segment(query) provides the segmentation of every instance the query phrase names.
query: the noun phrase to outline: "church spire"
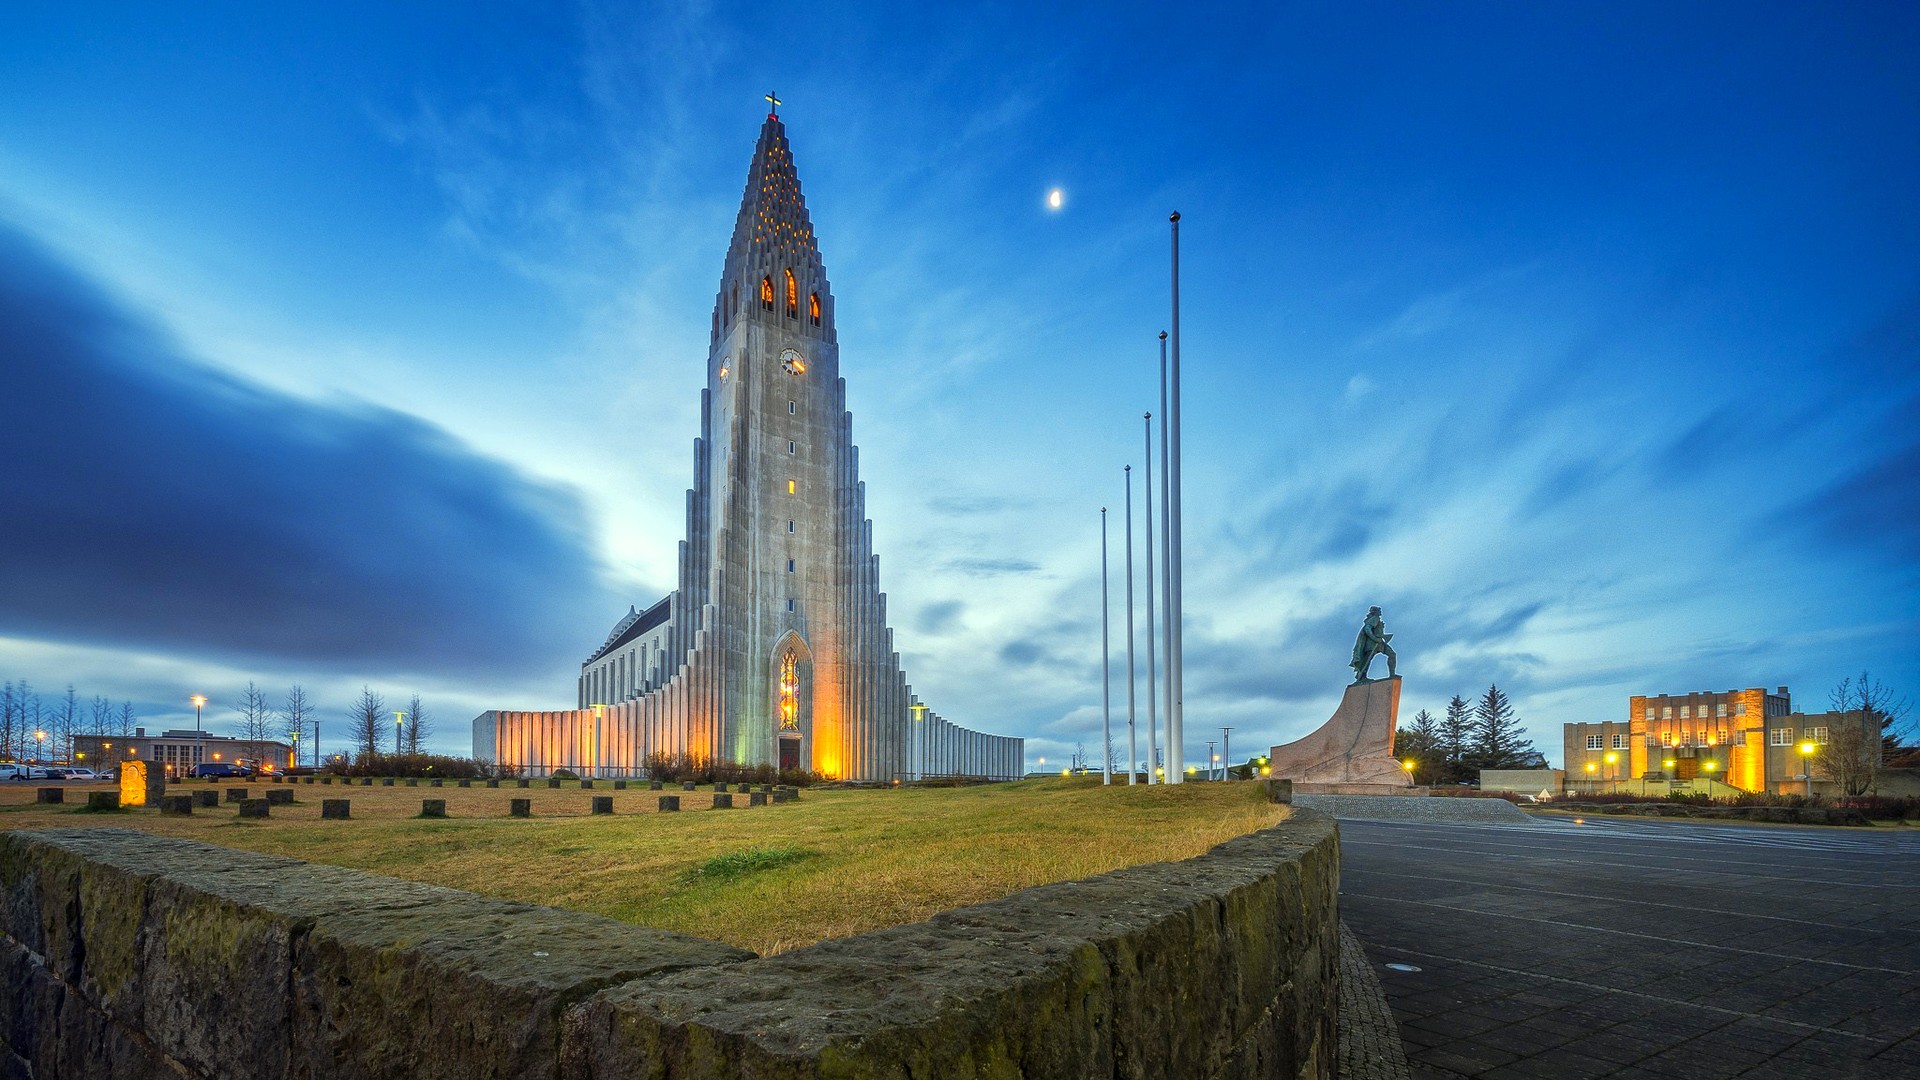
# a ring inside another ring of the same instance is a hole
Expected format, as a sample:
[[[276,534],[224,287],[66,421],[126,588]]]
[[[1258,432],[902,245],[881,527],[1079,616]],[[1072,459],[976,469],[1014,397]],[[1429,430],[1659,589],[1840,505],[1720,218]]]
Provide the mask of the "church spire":
[[[738,318],[754,316],[796,320],[796,328],[814,329],[831,338],[831,300],[829,285],[782,121],[777,112],[781,100],[773,93],[764,95],[770,106],[756,145],[727,258],[716,307],[715,340]]]

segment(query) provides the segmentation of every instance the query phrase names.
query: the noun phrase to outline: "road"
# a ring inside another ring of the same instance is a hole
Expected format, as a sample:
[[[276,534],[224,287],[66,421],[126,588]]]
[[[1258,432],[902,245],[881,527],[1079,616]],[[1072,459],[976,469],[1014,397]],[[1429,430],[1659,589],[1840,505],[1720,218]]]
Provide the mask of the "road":
[[[1399,1022],[1416,1077],[1560,1080],[1666,1078],[1677,1080],[1920,1077],[1920,831],[1821,829],[1543,818],[1529,824],[1498,826],[1342,821],[1342,917],[1366,944]]]

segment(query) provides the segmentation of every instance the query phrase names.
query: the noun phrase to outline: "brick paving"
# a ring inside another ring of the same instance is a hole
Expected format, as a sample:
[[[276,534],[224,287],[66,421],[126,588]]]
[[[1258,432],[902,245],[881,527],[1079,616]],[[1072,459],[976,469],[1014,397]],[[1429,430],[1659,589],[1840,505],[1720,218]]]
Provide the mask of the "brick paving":
[[[1338,1077],[1342,1080],[1410,1080],[1410,1070],[1398,1028],[1370,959],[1361,944],[1343,923],[1340,928],[1338,1023]]]
[[[1509,826],[1343,820],[1342,917],[1365,944],[1399,1024],[1415,1078],[1485,1077],[1493,1080],[1867,1078],[1920,1078],[1920,832],[1769,828],[1686,823],[1544,820]]]

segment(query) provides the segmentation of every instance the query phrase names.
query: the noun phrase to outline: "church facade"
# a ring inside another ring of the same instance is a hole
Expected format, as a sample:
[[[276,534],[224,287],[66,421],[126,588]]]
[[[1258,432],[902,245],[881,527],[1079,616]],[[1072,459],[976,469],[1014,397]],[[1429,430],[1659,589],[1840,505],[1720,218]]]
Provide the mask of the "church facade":
[[[1024,740],[960,728],[921,705],[905,677],[886,613],[840,367],[831,291],[778,111],[762,126],[712,314],[707,371],[675,591],[655,604],[630,610],[582,665],[573,708],[555,712],[488,711],[473,721],[473,754],[538,777],[564,767],[584,776],[639,777],[650,754],[814,770],[838,779],[885,782],[945,774],[1010,779],[1024,774]]]

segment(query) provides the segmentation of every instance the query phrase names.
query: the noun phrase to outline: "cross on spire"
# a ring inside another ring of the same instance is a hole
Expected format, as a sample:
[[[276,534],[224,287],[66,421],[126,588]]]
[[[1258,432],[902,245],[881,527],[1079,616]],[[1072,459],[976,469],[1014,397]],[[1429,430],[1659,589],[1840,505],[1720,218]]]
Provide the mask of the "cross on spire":
[[[763,98],[771,103],[770,116],[777,117],[777,109],[782,102],[777,96],[777,92],[771,91]]]

